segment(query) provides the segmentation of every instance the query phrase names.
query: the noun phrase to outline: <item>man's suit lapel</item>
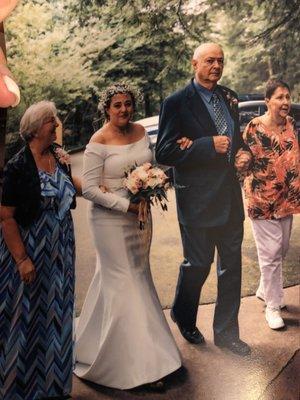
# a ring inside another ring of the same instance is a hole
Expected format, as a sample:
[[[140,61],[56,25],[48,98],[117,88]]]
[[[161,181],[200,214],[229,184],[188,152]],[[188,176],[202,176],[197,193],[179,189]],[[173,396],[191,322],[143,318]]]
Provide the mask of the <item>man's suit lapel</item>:
[[[194,116],[198,122],[206,131],[212,132],[217,132],[216,127],[203,101],[200,96],[197,92],[192,82],[187,86],[187,104]]]
[[[234,108],[230,105],[230,101],[228,97],[226,96],[231,96],[229,91],[227,91],[225,87],[224,89],[222,86],[218,85],[218,91],[222,96],[227,107],[233,120],[234,124],[234,128],[232,140],[232,153],[230,154],[234,155],[235,153],[235,144],[239,134],[239,120],[238,107],[236,112],[234,112]],[[233,165],[234,161],[234,157],[235,156],[231,157],[231,162]]]
[[[228,109],[231,116],[235,123],[236,124],[237,115],[234,112],[230,104],[225,91],[222,86],[218,85],[217,84],[218,90],[218,92],[221,93],[221,94]]]

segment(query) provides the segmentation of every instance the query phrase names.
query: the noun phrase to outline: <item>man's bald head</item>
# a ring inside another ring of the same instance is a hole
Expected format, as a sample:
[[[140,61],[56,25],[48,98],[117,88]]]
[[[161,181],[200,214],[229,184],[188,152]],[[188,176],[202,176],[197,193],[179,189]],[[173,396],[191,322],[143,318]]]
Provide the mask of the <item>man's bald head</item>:
[[[196,81],[201,85],[205,87],[209,90],[212,90],[216,86],[218,81],[222,76],[224,60],[224,54],[221,46],[215,43],[204,43],[199,46],[196,49],[193,56],[192,63],[194,69]]]
[[[207,42],[200,45],[195,49],[193,56],[193,60],[196,60],[204,56],[212,51],[214,52],[217,51],[222,52],[224,58],[223,48],[222,50],[222,48],[219,44],[211,42]]]

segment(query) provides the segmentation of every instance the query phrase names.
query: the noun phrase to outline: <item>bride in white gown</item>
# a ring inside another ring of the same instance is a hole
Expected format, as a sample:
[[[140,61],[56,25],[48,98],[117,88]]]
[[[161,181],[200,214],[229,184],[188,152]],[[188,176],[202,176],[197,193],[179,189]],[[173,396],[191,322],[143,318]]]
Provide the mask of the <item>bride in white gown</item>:
[[[76,330],[76,343],[75,347],[76,359],[75,373],[78,377],[113,388],[126,389],[157,381],[181,367],[180,355],[162,310],[152,279],[149,262],[149,254],[152,232],[151,217],[143,230],[139,229],[137,218],[138,206],[130,202],[127,192],[122,185],[125,170],[133,165],[152,161],[153,157],[148,136],[141,125],[130,122],[135,106],[135,97],[128,85],[120,84],[107,88],[102,100],[107,122],[91,139],[84,153],[83,196],[90,201],[89,218],[97,255],[96,270],[86,297]],[[101,190],[98,185],[103,185],[108,191]]]

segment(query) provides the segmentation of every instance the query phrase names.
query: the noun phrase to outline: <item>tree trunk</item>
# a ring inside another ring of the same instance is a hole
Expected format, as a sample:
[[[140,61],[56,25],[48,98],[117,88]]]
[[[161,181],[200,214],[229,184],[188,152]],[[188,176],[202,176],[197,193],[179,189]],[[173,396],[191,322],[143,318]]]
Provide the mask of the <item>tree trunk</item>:
[[[272,62],[271,56],[269,54],[268,59],[268,70],[269,78],[271,78],[274,74],[274,72]]]
[[[164,99],[163,86],[162,79],[159,83],[159,93],[160,103],[161,105]]]
[[[151,116],[151,110],[150,97],[148,93],[145,93],[144,96],[144,103],[145,117],[147,117]]]

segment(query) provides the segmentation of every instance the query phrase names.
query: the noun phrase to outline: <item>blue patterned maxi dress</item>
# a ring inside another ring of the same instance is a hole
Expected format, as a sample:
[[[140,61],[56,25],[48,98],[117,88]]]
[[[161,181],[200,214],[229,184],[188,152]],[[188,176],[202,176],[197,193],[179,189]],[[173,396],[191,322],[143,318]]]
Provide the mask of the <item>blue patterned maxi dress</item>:
[[[72,340],[74,289],[74,273],[75,249],[73,224],[70,211],[70,207],[75,189],[67,176],[58,165],[53,175],[39,171],[42,199],[42,207],[39,216],[28,229],[19,228],[28,253],[36,268],[37,275],[35,281],[30,285],[25,285],[21,280],[17,269],[0,232],[0,400],[36,400],[44,397],[59,396],[70,394],[72,383],[72,354],[73,344]]]

